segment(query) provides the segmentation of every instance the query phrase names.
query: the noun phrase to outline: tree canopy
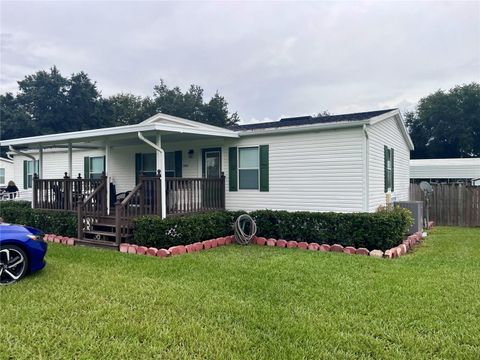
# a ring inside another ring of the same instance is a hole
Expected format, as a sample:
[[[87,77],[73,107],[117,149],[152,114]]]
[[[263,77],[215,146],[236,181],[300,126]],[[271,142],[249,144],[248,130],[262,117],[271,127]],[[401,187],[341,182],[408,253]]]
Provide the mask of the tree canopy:
[[[68,78],[61,75],[60,71],[55,66],[47,71],[39,71],[18,82],[19,91],[16,95],[9,93],[0,95],[0,139],[6,139],[99,128],[103,127],[136,124],[159,112],[222,127],[233,125],[239,121],[237,113],[230,113],[227,101],[217,91],[209,101],[204,101],[204,91],[199,85],[192,85],[183,93],[179,87],[169,88],[162,79],[153,89],[153,97],[144,97],[126,93],[117,94],[106,98],[102,96],[95,82],[84,72],[73,74]]]
[[[406,121],[415,149],[410,156],[415,159],[426,158],[455,158],[480,156],[480,84],[474,82],[469,84],[454,87],[447,92],[440,90],[420,100],[416,110],[406,114]]]

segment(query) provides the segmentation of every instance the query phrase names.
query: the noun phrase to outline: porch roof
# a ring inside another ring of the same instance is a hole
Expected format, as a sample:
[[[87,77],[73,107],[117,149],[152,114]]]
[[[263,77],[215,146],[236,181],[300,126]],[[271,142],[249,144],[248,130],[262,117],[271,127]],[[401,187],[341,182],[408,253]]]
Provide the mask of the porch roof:
[[[131,137],[137,137],[137,133],[169,135],[188,134],[194,137],[209,137],[236,138],[240,136],[234,131],[181,118],[159,113],[138,124],[71,132],[21,138],[5,140],[0,143],[1,146],[19,146],[23,148],[33,148],[53,144],[71,143],[80,144],[84,143],[88,144],[94,142],[104,140],[108,137],[114,139],[125,139]]]

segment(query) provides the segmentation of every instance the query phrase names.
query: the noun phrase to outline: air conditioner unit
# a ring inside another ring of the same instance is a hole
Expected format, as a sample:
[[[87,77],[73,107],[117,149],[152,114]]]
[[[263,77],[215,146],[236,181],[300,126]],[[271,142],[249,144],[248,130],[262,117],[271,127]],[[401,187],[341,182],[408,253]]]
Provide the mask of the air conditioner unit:
[[[414,233],[423,231],[423,201],[399,201],[394,203],[395,206],[400,206],[401,208],[405,208],[411,211],[413,218],[413,224],[409,230],[409,234],[414,234]]]

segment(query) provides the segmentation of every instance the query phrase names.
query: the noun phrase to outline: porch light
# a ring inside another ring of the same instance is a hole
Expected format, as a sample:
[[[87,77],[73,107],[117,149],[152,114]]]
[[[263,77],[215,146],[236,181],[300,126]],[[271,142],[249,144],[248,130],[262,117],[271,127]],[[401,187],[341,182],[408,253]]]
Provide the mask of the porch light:
[[[188,152],[188,154],[189,158],[193,158],[194,152],[193,148],[192,150],[191,148]]]

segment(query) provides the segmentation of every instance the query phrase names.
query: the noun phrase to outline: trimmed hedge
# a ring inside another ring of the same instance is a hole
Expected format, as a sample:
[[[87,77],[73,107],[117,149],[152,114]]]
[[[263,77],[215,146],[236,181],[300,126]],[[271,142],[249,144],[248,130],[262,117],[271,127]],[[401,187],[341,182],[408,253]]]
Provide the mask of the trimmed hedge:
[[[69,212],[47,210],[35,209],[31,209],[31,203],[26,201],[5,201],[0,203],[0,217],[2,217],[5,222],[26,225],[37,228],[46,233],[52,233],[59,234],[63,236],[76,237],[77,235],[77,215],[73,213]]]
[[[185,245],[214,238],[221,237],[233,234],[233,224],[237,217],[244,212],[215,211],[198,214],[170,217],[162,219],[158,216],[145,216],[134,219],[134,233],[133,243],[149,247],[167,248],[177,245]]]
[[[333,213],[293,212],[265,210],[255,211],[250,214],[257,224],[257,236],[280,239],[332,244],[338,243],[344,246],[364,247],[371,250],[376,249],[385,250],[393,247],[401,243],[412,221],[411,213],[405,209],[398,208],[393,210],[385,210],[374,213]],[[166,248],[176,245],[184,245],[233,234],[233,222],[242,212],[221,211],[163,219],[156,216],[147,216],[136,219],[134,223],[134,243],[139,245]]]
[[[410,211],[399,208],[392,210],[384,210],[374,213],[336,213],[332,212],[324,213],[276,211],[266,210],[255,211],[250,214],[257,224],[257,236],[271,238],[330,244],[340,244],[344,246],[352,246],[357,248],[364,247],[371,250],[376,249],[385,250],[398,245],[404,238],[413,220]]]

